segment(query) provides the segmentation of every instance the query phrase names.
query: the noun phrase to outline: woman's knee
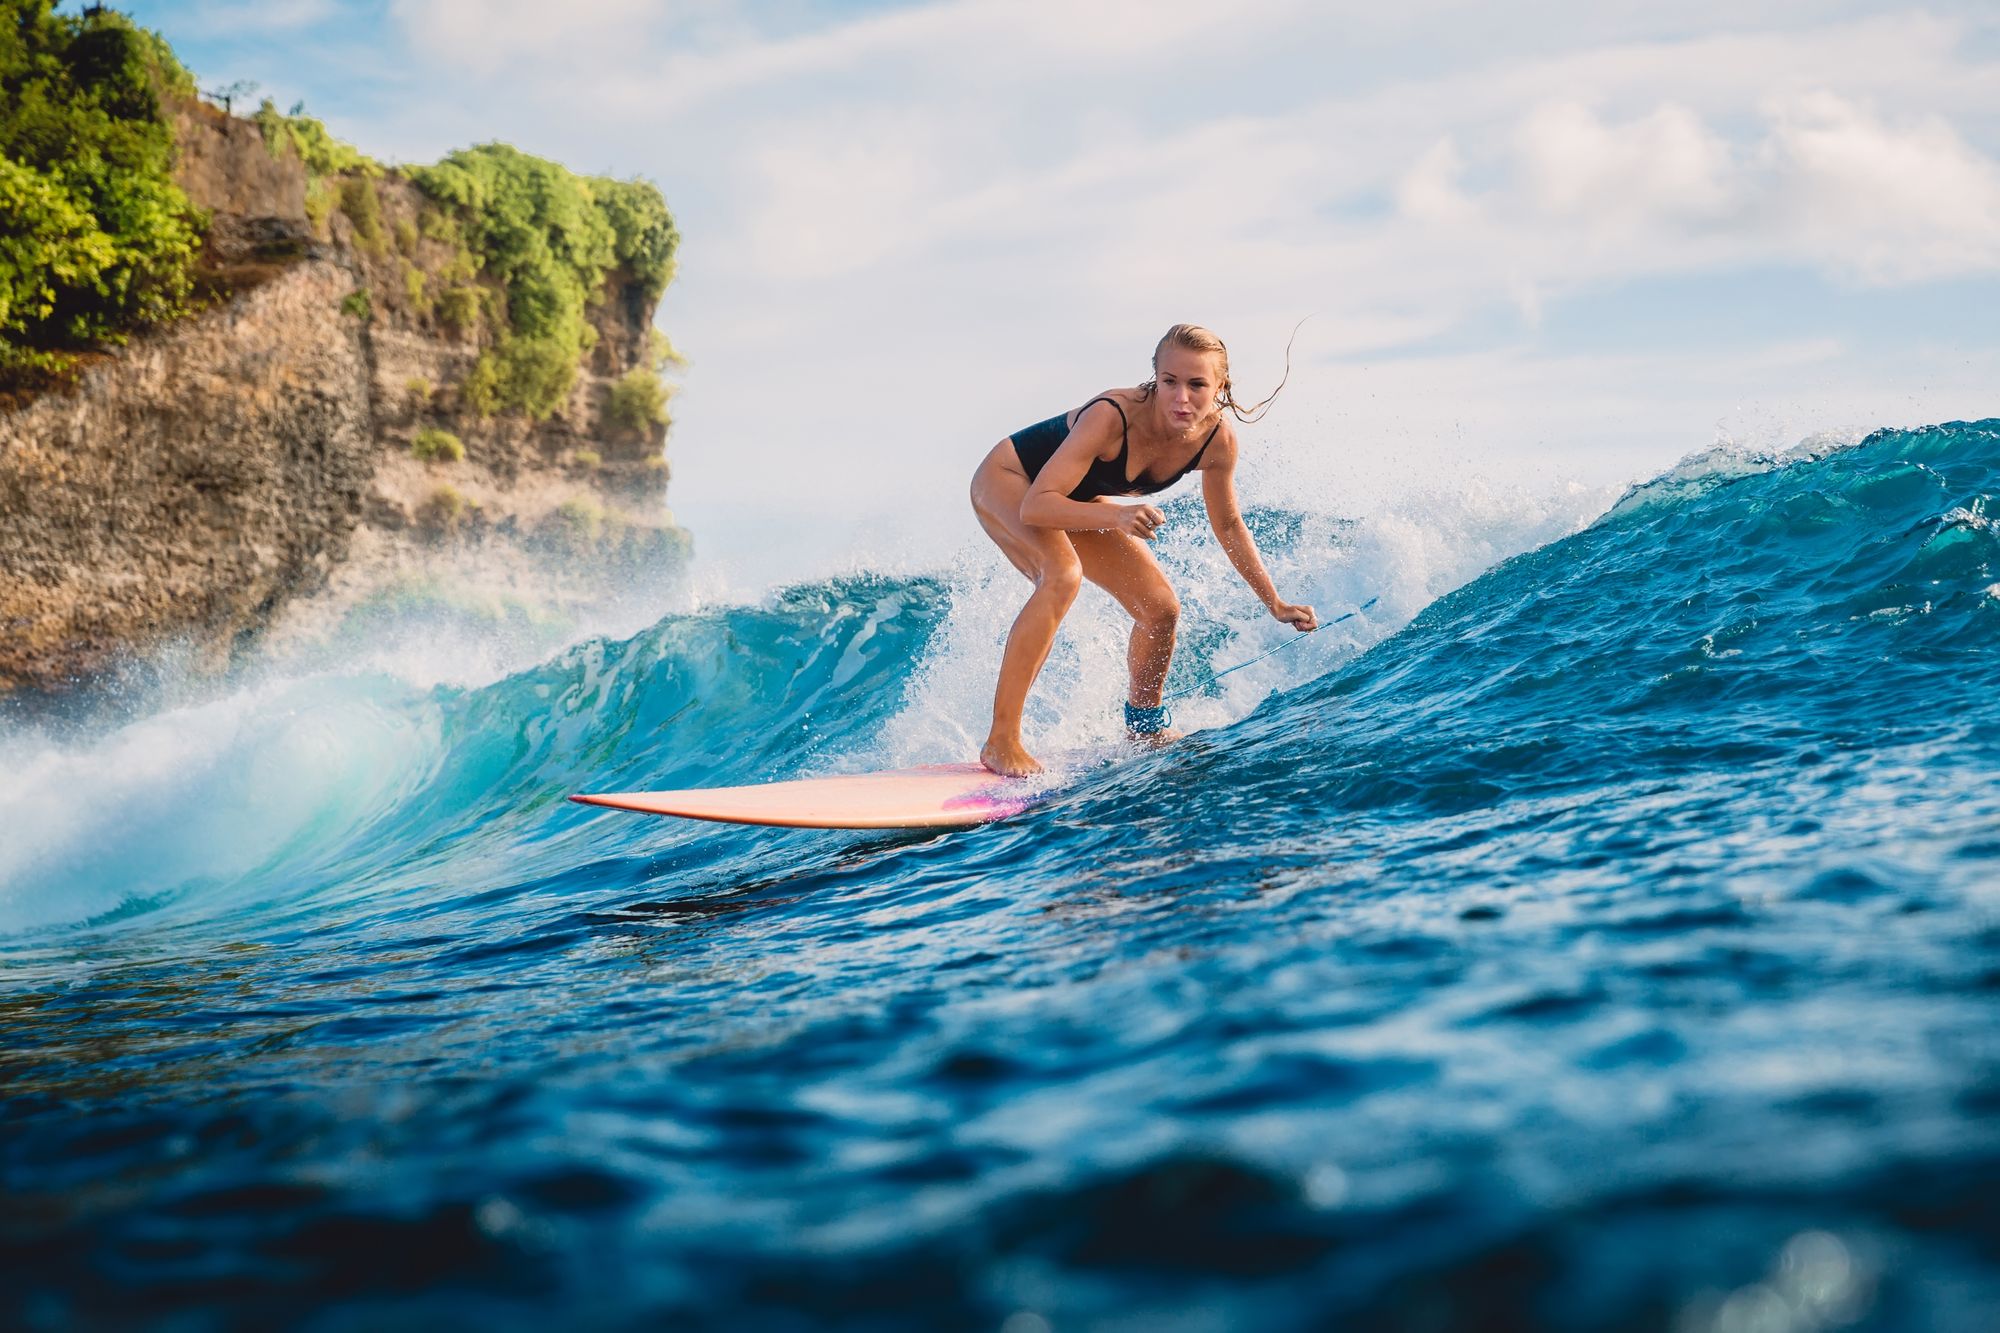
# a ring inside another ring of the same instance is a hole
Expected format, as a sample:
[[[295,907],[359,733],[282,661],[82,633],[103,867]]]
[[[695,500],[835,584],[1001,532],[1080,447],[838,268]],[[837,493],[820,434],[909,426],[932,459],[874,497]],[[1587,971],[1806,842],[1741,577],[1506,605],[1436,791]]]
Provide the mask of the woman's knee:
[[[1158,593],[1144,598],[1134,610],[1134,621],[1140,627],[1155,634],[1172,634],[1177,628],[1181,607],[1178,598],[1170,588],[1163,588]]]
[[[1066,558],[1050,557],[1043,559],[1036,581],[1037,589],[1046,595],[1060,600],[1064,607],[1074,601],[1082,586],[1083,575],[1080,561],[1072,554]]]

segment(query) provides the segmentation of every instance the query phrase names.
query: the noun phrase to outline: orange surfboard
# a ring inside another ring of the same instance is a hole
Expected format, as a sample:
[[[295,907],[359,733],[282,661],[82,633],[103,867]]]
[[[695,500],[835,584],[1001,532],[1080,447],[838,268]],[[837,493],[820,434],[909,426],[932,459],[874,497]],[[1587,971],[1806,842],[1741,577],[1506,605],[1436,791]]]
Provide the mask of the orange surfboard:
[[[1047,778],[1011,779],[1000,777],[975,762],[741,786],[667,791],[572,795],[570,801],[616,809],[713,821],[781,827],[874,829],[967,826],[1010,817],[1042,798],[1050,790]]]

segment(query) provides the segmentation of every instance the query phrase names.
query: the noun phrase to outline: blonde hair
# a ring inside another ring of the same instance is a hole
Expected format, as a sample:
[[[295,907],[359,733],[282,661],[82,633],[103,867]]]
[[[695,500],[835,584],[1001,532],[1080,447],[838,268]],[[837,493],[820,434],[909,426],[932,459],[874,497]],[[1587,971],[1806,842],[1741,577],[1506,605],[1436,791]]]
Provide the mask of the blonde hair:
[[[1228,408],[1240,421],[1248,424],[1260,420],[1289,378],[1292,341],[1288,339],[1284,377],[1272,393],[1253,407],[1245,409],[1235,399],[1230,374],[1227,348],[1220,338],[1206,327],[1190,323],[1179,323],[1170,327],[1156,345],[1152,359],[1155,376],[1139,385],[1143,397],[1150,397],[1157,387],[1158,359],[1162,351],[1171,346],[1197,353],[1215,353],[1221,357],[1221,387],[1217,400],[1218,406]],[[1295,340],[1297,329],[1296,325],[1292,336]]]

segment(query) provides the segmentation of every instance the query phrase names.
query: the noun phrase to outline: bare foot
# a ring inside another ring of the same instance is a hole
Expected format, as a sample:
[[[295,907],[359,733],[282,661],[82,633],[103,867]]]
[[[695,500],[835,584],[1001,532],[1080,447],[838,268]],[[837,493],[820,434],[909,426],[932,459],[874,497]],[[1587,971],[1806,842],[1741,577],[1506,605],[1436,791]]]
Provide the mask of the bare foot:
[[[1160,748],[1184,738],[1185,733],[1173,728],[1163,728],[1155,732],[1143,733],[1128,731],[1128,740],[1137,745],[1152,748]]]
[[[1018,740],[1003,741],[990,739],[982,749],[981,762],[988,769],[1003,776],[1020,778],[1042,773],[1043,767]]]

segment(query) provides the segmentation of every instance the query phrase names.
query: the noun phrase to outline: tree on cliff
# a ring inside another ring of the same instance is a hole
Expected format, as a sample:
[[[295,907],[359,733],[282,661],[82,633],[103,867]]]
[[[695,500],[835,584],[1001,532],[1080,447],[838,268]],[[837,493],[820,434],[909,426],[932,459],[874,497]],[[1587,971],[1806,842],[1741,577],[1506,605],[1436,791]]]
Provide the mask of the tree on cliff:
[[[607,274],[621,268],[637,283],[647,303],[656,302],[673,276],[679,235],[659,190],[647,182],[578,177],[561,166],[498,142],[456,151],[434,166],[409,168],[407,175],[447,217],[443,233],[467,249],[482,273],[498,282],[505,294],[504,326],[496,343],[483,353],[466,385],[468,399],[483,412],[510,410],[545,419],[563,403],[595,335],[585,316],[586,307],[600,297]]]
[[[173,134],[162,112],[162,95],[193,96],[194,82],[161,39],[116,12],[94,7],[75,17],[55,14],[53,0],[0,0],[0,388],[32,381],[66,368],[76,351],[122,338],[133,327],[185,312],[205,220],[172,179]]]

